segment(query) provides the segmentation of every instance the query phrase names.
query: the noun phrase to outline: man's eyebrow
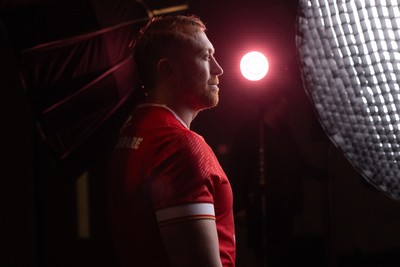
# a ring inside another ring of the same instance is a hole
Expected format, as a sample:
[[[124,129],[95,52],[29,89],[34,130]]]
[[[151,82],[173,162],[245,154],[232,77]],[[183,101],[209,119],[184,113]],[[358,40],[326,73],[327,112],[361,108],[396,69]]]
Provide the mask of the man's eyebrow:
[[[203,49],[199,49],[198,52],[202,54],[204,53],[213,54],[215,53],[215,49],[213,48],[205,48]]]
[[[213,48],[209,48],[204,50],[211,54],[214,54],[215,53],[215,49]]]

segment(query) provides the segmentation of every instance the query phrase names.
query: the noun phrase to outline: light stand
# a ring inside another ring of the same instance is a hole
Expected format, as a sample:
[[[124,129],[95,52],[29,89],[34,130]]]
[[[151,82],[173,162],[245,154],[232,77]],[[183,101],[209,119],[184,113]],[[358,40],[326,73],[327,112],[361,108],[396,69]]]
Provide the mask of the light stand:
[[[262,253],[261,266],[266,267],[267,265],[267,256],[266,224],[267,220],[266,207],[266,189],[265,164],[264,133],[264,127],[263,110],[260,106],[259,123],[259,178],[258,182],[260,198],[261,218]],[[261,53],[256,51],[252,51],[244,55],[240,63],[240,67],[242,75],[247,79],[251,81],[259,81],[265,77],[269,69],[269,64],[267,58]]]
[[[267,246],[266,231],[267,233],[266,225],[267,221],[266,206],[266,187],[265,164],[265,157],[264,134],[264,125],[262,109],[260,110],[259,129],[259,178],[258,182],[260,193],[261,222],[262,248],[263,252],[261,266],[266,267],[267,265],[267,258],[268,256],[266,252],[267,250]]]

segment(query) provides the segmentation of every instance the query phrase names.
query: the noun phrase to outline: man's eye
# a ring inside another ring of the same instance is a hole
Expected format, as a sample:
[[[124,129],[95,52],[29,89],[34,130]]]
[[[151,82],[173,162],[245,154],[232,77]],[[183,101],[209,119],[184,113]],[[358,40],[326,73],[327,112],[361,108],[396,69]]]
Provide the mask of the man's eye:
[[[212,56],[208,54],[206,56],[205,54],[203,58],[205,59],[203,60],[209,60],[207,61],[211,60]]]
[[[204,59],[208,61],[212,61],[211,60],[215,59],[213,54],[208,54],[204,56]]]

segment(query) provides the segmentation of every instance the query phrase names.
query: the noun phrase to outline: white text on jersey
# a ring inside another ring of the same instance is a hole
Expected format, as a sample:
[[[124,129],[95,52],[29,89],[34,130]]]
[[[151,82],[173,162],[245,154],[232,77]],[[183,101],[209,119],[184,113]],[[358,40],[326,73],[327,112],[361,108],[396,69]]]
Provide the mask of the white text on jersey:
[[[140,144],[143,140],[143,138],[132,136],[122,136],[124,137],[120,137],[116,145],[116,148],[123,148],[134,149],[138,149]]]

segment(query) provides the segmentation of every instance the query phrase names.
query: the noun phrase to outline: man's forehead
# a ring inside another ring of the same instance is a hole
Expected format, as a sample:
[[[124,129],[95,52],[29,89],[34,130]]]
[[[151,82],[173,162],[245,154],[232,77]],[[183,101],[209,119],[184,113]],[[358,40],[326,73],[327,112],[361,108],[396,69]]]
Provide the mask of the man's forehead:
[[[215,49],[213,45],[204,32],[196,32],[192,37],[190,42],[193,49],[198,52],[202,52],[206,51],[214,53],[215,51]]]

